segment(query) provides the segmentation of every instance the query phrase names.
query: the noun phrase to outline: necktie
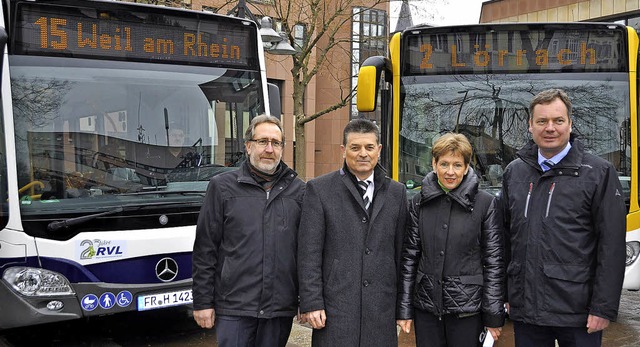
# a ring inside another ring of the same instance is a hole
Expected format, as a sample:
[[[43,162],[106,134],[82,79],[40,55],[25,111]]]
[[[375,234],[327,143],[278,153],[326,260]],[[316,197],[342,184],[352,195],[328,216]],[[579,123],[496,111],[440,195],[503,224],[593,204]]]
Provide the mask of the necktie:
[[[543,161],[543,164],[549,169],[553,168],[553,167],[555,164],[550,160],[547,160]]]
[[[367,190],[369,185],[369,181],[358,181],[358,185],[359,185],[362,191],[362,195],[365,207],[365,209],[368,209],[371,203],[367,194]]]

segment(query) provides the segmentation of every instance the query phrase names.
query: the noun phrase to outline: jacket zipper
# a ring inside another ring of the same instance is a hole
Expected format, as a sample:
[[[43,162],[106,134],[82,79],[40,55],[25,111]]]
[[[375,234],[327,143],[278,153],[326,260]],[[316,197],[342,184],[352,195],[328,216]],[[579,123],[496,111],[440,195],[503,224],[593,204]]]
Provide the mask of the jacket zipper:
[[[550,204],[552,199],[553,192],[556,184],[557,183],[553,182],[550,188],[549,193],[548,200],[546,208],[546,212],[545,217],[548,217],[550,208]]]
[[[528,214],[528,209],[531,196],[533,185],[533,184],[534,183],[530,182],[529,192],[528,193],[526,201],[525,209],[524,213],[524,217],[526,218]]]

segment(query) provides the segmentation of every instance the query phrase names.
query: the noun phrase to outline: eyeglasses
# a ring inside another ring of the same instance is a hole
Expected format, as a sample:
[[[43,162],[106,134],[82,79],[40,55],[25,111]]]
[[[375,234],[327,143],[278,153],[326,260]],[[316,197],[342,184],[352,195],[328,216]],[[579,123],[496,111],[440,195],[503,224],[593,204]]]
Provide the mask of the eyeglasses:
[[[285,145],[283,141],[264,139],[253,139],[248,141],[253,142],[254,142],[260,147],[267,147],[267,146],[270,142],[272,146],[274,148],[281,148]]]

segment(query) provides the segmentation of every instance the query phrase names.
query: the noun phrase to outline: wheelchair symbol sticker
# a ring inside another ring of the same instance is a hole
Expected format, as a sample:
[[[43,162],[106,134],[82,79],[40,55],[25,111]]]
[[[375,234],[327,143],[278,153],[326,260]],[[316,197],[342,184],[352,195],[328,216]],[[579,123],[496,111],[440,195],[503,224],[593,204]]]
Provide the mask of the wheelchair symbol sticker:
[[[130,305],[132,301],[132,294],[128,291],[125,290],[118,293],[116,300],[117,305],[121,307],[126,307]]]

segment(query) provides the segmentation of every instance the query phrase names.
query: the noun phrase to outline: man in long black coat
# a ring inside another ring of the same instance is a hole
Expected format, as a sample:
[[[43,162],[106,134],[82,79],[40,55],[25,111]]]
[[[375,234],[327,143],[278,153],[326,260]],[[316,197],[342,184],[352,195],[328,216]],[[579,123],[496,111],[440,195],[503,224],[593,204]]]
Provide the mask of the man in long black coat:
[[[373,122],[363,119],[352,120],[345,128],[342,149],[345,163],[342,169],[308,181],[303,204],[298,246],[298,262],[300,293],[300,308],[304,318],[314,327],[312,346],[397,346],[396,309],[397,274],[407,214],[407,200],[404,186],[386,177],[383,169],[377,165],[382,147],[379,141],[379,129]]]

